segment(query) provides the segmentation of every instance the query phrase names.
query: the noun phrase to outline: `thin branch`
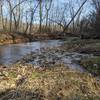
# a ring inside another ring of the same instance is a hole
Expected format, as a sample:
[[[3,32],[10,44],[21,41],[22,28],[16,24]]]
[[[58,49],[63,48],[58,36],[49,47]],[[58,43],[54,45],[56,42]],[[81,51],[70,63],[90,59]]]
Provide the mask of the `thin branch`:
[[[85,0],[79,8],[76,13],[72,18],[70,21],[66,26],[63,31],[64,33],[65,31],[69,26],[74,19],[77,15],[81,9],[85,4],[88,0]]]

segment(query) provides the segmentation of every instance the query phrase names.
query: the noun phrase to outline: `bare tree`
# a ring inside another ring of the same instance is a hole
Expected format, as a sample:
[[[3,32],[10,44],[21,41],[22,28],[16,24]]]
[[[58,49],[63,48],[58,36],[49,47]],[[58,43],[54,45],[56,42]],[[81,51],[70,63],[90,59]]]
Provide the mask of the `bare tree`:
[[[10,33],[12,30],[12,18],[14,14],[14,12],[13,12],[15,8],[24,2],[28,0],[23,0],[21,1],[19,0],[19,3],[14,6],[13,5],[11,0],[7,0],[8,4],[9,4],[10,12],[10,23],[9,21],[10,25],[9,24],[10,28]],[[19,19],[18,18],[18,20],[19,20]],[[16,25],[17,25],[17,24],[16,23]]]
[[[52,0],[45,0],[45,4],[46,14],[46,29],[48,26],[48,21],[49,11],[51,7],[52,3]]]
[[[3,11],[3,0],[0,0],[0,20],[2,27],[1,25],[2,29],[4,29],[4,24]]]
[[[63,31],[64,33],[68,28],[69,26],[75,18],[80,11],[83,6],[84,6],[87,1],[88,0],[85,0],[81,5],[75,14],[71,19],[67,25],[65,27]]]
[[[30,19],[31,17],[30,24],[30,32],[28,33],[31,33],[32,32],[33,20],[34,15],[40,3],[41,2],[37,2],[39,3],[34,6],[36,7],[30,8],[31,15]]]
[[[40,19],[39,24],[39,31],[41,34],[42,28],[42,0],[38,0],[39,4],[39,15]]]

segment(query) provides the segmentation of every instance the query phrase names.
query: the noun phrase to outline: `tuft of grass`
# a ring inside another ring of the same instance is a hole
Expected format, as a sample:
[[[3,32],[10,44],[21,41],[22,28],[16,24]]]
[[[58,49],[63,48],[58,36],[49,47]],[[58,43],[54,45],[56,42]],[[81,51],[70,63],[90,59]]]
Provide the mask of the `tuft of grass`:
[[[32,73],[30,78],[34,79],[39,78],[42,76],[42,73],[40,73],[35,71],[33,72]]]
[[[8,73],[8,77],[13,78],[17,78],[17,73],[13,71],[11,71]]]
[[[96,75],[100,75],[100,56],[96,57],[86,59],[82,59],[80,63],[80,64],[90,72]]]

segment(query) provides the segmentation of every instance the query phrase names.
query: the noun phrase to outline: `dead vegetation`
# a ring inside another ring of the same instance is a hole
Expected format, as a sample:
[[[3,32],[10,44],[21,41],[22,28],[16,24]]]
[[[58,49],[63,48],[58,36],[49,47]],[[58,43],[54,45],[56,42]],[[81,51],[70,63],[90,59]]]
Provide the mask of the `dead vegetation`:
[[[39,100],[53,100],[57,99],[66,100],[75,100],[79,99],[80,100],[99,100],[100,98],[100,82],[95,79],[97,78],[95,78],[90,75],[86,73],[82,73],[75,71],[71,70],[67,68],[62,65],[58,65],[52,68],[46,68],[46,69],[42,71],[38,69],[34,69],[34,66],[26,64],[22,65],[23,64],[17,64],[10,68],[6,68],[1,71],[0,80],[0,100],[8,100],[12,99],[19,100],[34,100],[32,99]]]

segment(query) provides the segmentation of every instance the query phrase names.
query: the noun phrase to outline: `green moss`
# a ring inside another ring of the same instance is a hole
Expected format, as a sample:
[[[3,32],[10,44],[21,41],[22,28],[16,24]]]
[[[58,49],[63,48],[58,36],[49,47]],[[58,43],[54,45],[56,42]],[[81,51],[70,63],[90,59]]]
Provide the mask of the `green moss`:
[[[42,73],[36,72],[36,71],[32,73],[30,78],[34,79],[37,78],[41,77],[42,75]]]
[[[16,72],[12,71],[10,72],[9,72],[8,76],[12,78],[17,78],[17,76]]]

